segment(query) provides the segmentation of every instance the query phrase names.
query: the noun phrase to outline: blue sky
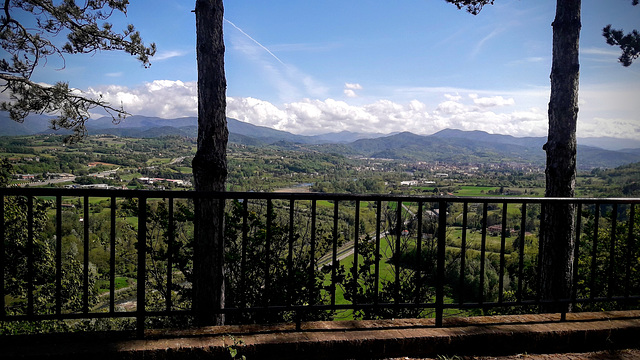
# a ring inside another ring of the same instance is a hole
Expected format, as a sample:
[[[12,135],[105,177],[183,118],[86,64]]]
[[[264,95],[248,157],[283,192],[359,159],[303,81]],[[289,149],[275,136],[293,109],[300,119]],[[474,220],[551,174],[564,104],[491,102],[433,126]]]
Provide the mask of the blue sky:
[[[284,1],[228,0],[225,4],[225,30],[228,116],[255,124],[303,134],[315,134],[339,131],[384,132],[410,131],[421,134],[430,134],[445,128],[477,130],[521,136],[542,136],[546,134],[552,30],[555,0],[498,0],[475,17],[441,0],[405,0],[401,1],[363,0]],[[52,58],[34,74],[34,80],[49,83],[65,79],[73,87],[93,96],[99,94],[114,104],[123,104],[129,113],[167,118],[197,115],[194,1],[133,0],[127,16],[115,16],[110,20],[116,29],[134,23],[146,42],[156,42],[158,50],[150,69],[145,69],[133,58],[121,53],[102,52],[91,55],[66,56],[66,67],[60,71],[60,61]],[[640,26],[640,6],[633,7],[630,0],[583,0],[583,26],[581,36],[581,66],[579,136],[609,136],[640,139],[640,118],[637,97],[640,92],[640,61],[626,69],[617,62],[618,50],[605,44],[601,31],[606,24],[629,31]]]

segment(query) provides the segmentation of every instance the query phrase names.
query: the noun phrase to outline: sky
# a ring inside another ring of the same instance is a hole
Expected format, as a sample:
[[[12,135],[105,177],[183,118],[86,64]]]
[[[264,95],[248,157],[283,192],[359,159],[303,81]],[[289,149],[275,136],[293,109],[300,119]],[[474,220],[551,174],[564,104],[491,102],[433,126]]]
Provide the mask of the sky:
[[[431,134],[443,129],[479,130],[516,136],[545,136],[548,128],[547,109],[549,99],[553,19],[555,14],[555,0],[497,0],[476,17],[442,0],[338,0],[304,1],[226,0],[225,5],[225,64],[227,83],[227,116],[254,124],[306,135],[345,131],[372,133],[412,132],[418,134]],[[132,0],[126,16],[115,14],[109,21],[119,30],[131,22],[140,31],[145,43],[155,42],[158,50],[147,70],[134,57],[116,52],[65,56],[64,69],[60,59],[51,58],[34,72],[32,80],[45,83],[68,81],[70,86],[92,96],[100,96],[114,105],[122,104],[130,114],[171,118],[197,115],[197,106],[194,1]],[[620,51],[606,44],[601,34],[603,26],[611,24],[628,32],[640,28],[640,6],[631,6],[631,0],[583,0],[582,10],[580,95],[578,137],[611,136],[621,138],[640,139],[640,61],[626,68],[616,61]]]

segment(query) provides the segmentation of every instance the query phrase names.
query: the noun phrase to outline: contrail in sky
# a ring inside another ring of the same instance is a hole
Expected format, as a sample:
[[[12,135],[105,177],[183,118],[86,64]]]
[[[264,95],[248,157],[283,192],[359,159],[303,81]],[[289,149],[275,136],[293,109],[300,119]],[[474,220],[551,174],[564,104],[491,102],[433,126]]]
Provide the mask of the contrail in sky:
[[[237,26],[232,22],[225,18],[224,21],[225,21],[239,31],[248,38],[263,49],[279,62],[284,65],[286,64],[269,50],[269,49],[253,38]]]

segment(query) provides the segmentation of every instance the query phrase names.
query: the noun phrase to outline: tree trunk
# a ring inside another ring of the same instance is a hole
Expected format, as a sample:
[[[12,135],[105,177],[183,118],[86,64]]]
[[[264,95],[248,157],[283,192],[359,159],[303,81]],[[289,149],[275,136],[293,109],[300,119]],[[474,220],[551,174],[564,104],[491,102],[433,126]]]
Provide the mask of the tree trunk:
[[[548,113],[549,117],[548,140],[544,147],[547,155],[546,172],[546,197],[574,197],[576,170],[576,129],[578,109],[579,63],[579,44],[581,0],[557,0],[556,19],[553,23],[553,50],[551,80],[551,93]],[[540,251],[541,255],[541,295],[543,300],[570,299],[572,292],[573,264],[575,241],[575,205],[544,205],[541,227]],[[546,311],[564,311],[569,310],[568,306],[543,306]]]
[[[198,148],[192,164],[195,189],[199,192],[224,192],[227,174],[226,149],[228,138],[228,132],[226,118],[226,82],[224,70],[223,7],[223,0],[196,0],[197,59],[198,67]],[[223,236],[224,216],[224,200],[207,197],[200,197],[195,200],[195,233],[193,271],[193,308],[196,324],[201,325],[224,325],[224,317],[218,310],[224,308],[224,279],[223,262],[224,240]]]

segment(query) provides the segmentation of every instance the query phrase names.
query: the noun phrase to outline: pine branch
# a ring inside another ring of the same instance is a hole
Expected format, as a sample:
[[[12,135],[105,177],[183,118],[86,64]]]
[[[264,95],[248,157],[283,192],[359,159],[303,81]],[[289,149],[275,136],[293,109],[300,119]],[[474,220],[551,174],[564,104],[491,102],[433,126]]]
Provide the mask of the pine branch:
[[[623,66],[627,67],[631,65],[635,59],[637,59],[640,55],[640,33],[636,30],[634,30],[630,33],[626,34],[621,30],[612,29],[612,25],[607,25],[603,30],[603,35],[605,38],[608,45],[621,47],[622,53],[618,60]]]
[[[74,133],[65,138],[65,142],[72,143],[81,140],[87,133],[86,122],[90,117],[90,110],[99,108],[107,112],[115,124],[129,115],[122,107],[116,108],[100,98],[94,99],[83,95],[74,90],[69,88],[67,83],[60,82],[52,86],[48,86],[34,83],[30,79],[9,74],[0,73],[0,79],[6,83],[2,86],[2,92],[9,91],[10,101],[0,103],[0,110],[9,112],[10,119],[21,123],[30,113],[45,114],[56,114],[57,118],[52,120],[51,128],[55,130],[64,129],[71,129]]]
[[[0,47],[10,56],[0,60],[0,88],[2,92],[8,92],[10,100],[0,105],[0,110],[9,112],[10,118],[21,123],[30,113],[53,114],[59,116],[50,123],[53,129],[69,129],[74,132],[65,141],[77,141],[87,133],[85,123],[90,117],[89,111],[96,108],[101,108],[111,116],[114,122],[118,122],[129,114],[122,107],[118,108],[110,105],[101,98],[93,99],[69,88],[68,83],[60,82],[52,86],[39,84],[31,81],[31,77],[41,60],[46,61],[48,56],[56,55],[65,62],[63,53],[91,53],[101,50],[122,50],[138,58],[145,68],[150,66],[150,59],[156,52],[155,43],[145,46],[138,31],[131,24],[119,34],[113,31],[110,23],[105,23],[99,26],[97,22],[108,19],[116,10],[126,14],[128,0],[95,0],[85,2],[83,6],[79,6],[73,1],[63,1],[56,6],[52,0],[4,0],[3,14],[0,24]],[[66,44],[59,49],[50,39],[64,31],[68,31]],[[27,28],[19,21],[26,15],[33,16],[37,25],[33,28]],[[11,14],[18,11],[20,16]]]

